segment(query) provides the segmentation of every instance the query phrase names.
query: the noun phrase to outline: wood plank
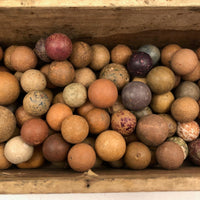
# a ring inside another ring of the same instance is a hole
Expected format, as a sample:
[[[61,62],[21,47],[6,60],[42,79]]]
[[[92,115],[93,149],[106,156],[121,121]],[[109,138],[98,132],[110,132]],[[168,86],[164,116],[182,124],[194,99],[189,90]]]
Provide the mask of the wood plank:
[[[15,44],[33,44],[41,37],[45,37],[54,32],[62,32],[67,34],[71,38],[75,40],[79,39],[86,40],[93,43],[103,41],[111,43],[113,37],[118,43],[122,43],[131,44],[136,47],[143,41],[151,43],[155,41],[160,46],[167,44],[173,41],[181,42],[180,45],[189,45],[199,43],[200,23],[200,12],[198,7],[188,7],[184,8],[180,7],[170,8],[160,8],[146,7],[142,9],[134,7],[126,8],[111,8],[107,9],[91,8],[82,8],[78,7],[74,8],[58,8],[54,7],[44,8],[41,7],[37,8],[0,8],[1,27],[0,38],[0,44],[4,46]],[[117,43],[114,41],[113,45]]]
[[[77,173],[70,170],[56,170],[50,169],[28,170],[15,170],[13,169],[1,171],[0,176],[0,193],[3,194],[46,193],[86,193],[109,192],[127,192],[150,191],[195,191],[200,190],[200,167],[183,167],[178,170],[147,169],[138,171],[136,170],[94,170],[97,176],[89,175],[86,173]]]
[[[129,0],[125,0],[121,1],[117,0],[100,0],[102,1],[96,0],[83,0],[79,1],[73,0],[50,0],[52,1],[46,0],[35,1],[31,0],[1,0],[0,3],[0,7],[105,7],[103,8],[110,7],[161,7],[170,7],[179,6],[183,7],[194,6],[199,6],[200,4],[199,0],[147,0],[135,0],[137,1]]]

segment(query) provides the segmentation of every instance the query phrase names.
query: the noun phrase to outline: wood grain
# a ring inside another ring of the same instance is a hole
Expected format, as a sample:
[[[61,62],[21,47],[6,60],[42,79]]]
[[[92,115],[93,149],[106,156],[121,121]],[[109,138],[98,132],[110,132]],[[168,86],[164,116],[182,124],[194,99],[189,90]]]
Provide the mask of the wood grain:
[[[45,37],[54,32],[62,32],[66,34],[74,40],[81,39],[93,43],[102,41],[107,42],[112,46],[111,41],[113,41],[113,45],[117,43],[124,43],[135,46],[137,47],[141,41],[150,43],[154,43],[160,46],[177,41],[181,45],[189,47],[194,44],[197,46],[199,45],[200,25],[200,7],[147,7],[139,8],[141,7],[113,7],[113,6],[105,8],[91,7],[89,8],[75,7],[11,7],[0,7],[1,30],[0,33],[0,45],[7,46],[14,44],[25,44],[33,46],[40,37]],[[114,42],[112,39],[118,40]]]
[[[193,191],[200,190],[200,168],[196,167],[183,167],[178,170],[147,169],[138,171],[136,170],[96,170],[95,172],[97,176],[89,175],[86,173],[77,173],[67,169],[63,170],[44,169],[34,170],[15,170],[13,169],[1,171],[0,176],[0,193],[3,194],[46,193],[86,193],[109,192],[127,192],[150,191]]]

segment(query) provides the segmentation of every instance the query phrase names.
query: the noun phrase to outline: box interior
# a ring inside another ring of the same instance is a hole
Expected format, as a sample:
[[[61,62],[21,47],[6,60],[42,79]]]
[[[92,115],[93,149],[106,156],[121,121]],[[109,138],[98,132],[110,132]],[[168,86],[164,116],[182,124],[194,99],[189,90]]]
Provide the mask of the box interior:
[[[151,43],[161,48],[167,44],[174,43],[186,48],[196,48],[200,46],[200,6],[197,1],[184,1],[179,5],[176,0],[155,2],[152,0],[137,2],[135,6],[132,1],[125,1],[124,5],[116,1],[110,1],[109,5],[104,0],[102,4],[95,0],[91,5],[86,1],[82,1],[79,7],[75,1],[66,2],[52,1],[51,3],[47,1],[41,1],[41,5],[37,6],[33,1],[6,1],[4,0],[0,2],[0,16],[1,22],[0,41],[0,45],[5,48],[11,44],[26,45],[33,47],[36,41],[41,37],[46,37],[50,34],[56,32],[61,32],[66,34],[74,41],[80,40],[88,42],[90,44],[100,43],[105,45],[110,49],[117,44],[121,43],[129,45],[133,50],[144,44]],[[138,171],[132,170],[109,170],[95,171],[95,174],[79,173],[68,170],[40,169],[34,170],[5,170],[0,172],[0,193],[55,193],[78,192],[117,192],[140,191],[193,190],[200,190],[199,168],[186,166],[178,170],[174,170],[150,169]],[[95,2],[98,6],[94,6]]]

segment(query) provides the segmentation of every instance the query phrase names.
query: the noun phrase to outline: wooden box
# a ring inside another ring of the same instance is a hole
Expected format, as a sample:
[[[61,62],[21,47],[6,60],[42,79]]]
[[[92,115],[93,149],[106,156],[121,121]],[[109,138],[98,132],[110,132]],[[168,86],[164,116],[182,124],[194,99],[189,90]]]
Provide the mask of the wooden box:
[[[80,0],[82,1],[69,0],[0,0],[0,44],[4,47],[13,44],[22,44],[32,46],[40,37],[49,35],[54,32],[61,32],[65,33],[74,40],[80,39],[91,44],[98,43],[104,44],[110,48],[119,43],[128,44],[135,48],[143,44],[150,43],[154,44],[160,47],[170,43],[177,43],[184,47],[195,48],[200,46],[200,0],[125,0],[121,1],[117,0]],[[200,167],[183,167],[178,170],[149,169],[140,171],[134,170],[98,170],[94,173],[77,173],[70,170],[39,169],[35,170],[5,170],[0,172],[0,193],[72,193],[107,192],[123,192],[146,191],[175,191],[200,190]]]

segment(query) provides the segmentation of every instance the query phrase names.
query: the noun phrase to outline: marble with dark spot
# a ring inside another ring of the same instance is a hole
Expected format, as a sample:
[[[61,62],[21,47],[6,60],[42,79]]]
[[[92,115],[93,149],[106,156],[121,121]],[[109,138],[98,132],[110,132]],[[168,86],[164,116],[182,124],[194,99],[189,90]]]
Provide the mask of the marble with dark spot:
[[[100,75],[99,77],[102,78],[111,80],[116,85],[119,90],[123,88],[125,84],[126,85],[129,82],[130,78],[129,74],[127,70],[123,65],[114,63],[111,63],[107,65],[101,70]]]
[[[132,134],[134,132],[136,125],[136,118],[134,114],[127,110],[121,110],[119,111],[114,113],[111,118],[111,126],[113,130],[117,131],[123,135],[124,136],[126,136]]]

